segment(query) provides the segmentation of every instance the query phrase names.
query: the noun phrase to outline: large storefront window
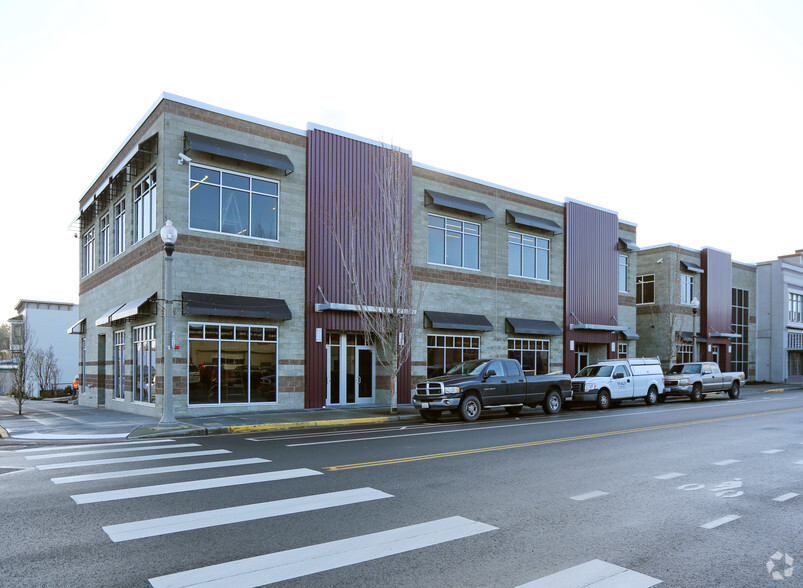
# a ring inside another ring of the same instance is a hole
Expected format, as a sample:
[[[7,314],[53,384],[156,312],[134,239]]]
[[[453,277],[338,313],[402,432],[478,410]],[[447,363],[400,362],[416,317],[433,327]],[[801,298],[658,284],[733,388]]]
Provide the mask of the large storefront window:
[[[734,371],[743,371],[748,377],[749,356],[748,358],[749,347],[749,291],[742,289],[732,288],[732,313],[731,330],[740,337],[732,340],[732,358],[731,369]]]
[[[480,225],[476,223],[466,222],[457,219],[428,214],[428,263],[473,269],[479,269],[480,257]]]
[[[188,391],[190,404],[277,403],[277,329],[273,327],[261,327],[243,325],[190,323],[189,328],[189,358]]]
[[[133,402],[154,403],[154,398],[156,351],[155,330],[155,324],[133,328],[134,357],[133,392]]]
[[[549,372],[549,340],[514,338],[508,340],[508,358],[518,360],[525,371],[534,370],[536,374],[545,374]]]
[[[678,344],[677,347],[676,363],[688,363],[693,361],[693,344]]]
[[[427,335],[427,377],[430,378],[442,375],[452,367],[461,362],[479,358],[479,337],[473,336],[461,336]]]
[[[114,380],[114,399],[123,400],[125,391],[124,382],[125,348],[125,331],[121,330],[114,332],[114,372],[113,376]]]

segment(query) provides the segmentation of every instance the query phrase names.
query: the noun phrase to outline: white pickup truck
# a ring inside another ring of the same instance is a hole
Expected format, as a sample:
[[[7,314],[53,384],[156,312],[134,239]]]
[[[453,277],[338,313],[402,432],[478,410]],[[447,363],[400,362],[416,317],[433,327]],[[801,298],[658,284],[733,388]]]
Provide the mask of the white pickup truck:
[[[600,409],[606,409],[624,400],[643,398],[646,404],[651,405],[655,404],[664,390],[664,377],[659,360],[655,358],[635,358],[603,361],[585,367],[572,378],[572,406],[593,403]]]
[[[659,401],[663,402],[667,396],[688,396],[693,402],[698,402],[704,399],[706,394],[723,392],[727,392],[731,399],[739,398],[741,385],[745,380],[745,374],[741,372],[721,372],[719,366],[712,362],[691,362],[673,365],[666,374],[664,391],[659,397]]]

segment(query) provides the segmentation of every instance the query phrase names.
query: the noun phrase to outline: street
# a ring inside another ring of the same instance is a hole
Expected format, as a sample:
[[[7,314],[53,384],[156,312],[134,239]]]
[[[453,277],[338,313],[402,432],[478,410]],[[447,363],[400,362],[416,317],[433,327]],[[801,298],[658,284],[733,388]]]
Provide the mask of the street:
[[[0,546],[0,584],[10,586],[256,586],[277,582],[287,586],[583,586],[607,578],[606,586],[803,586],[803,392],[762,392],[747,386],[737,401],[716,394],[700,404],[678,399],[651,407],[635,401],[610,410],[566,410],[552,416],[528,408],[517,418],[500,411],[486,412],[477,423],[464,423],[447,414],[438,424],[413,422],[372,427],[129,441],[83,442],[4,440],[0,443],[0,492],[3,504]]]

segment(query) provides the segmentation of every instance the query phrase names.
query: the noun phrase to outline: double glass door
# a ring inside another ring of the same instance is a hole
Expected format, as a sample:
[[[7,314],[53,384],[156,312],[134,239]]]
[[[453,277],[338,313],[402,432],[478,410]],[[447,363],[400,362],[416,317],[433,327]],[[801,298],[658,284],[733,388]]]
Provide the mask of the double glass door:
[[[375,357],[373,348],[367,345],[363,335],[351,333],[327,333],[327,405],[349,405],[374,402],[375,376]]]

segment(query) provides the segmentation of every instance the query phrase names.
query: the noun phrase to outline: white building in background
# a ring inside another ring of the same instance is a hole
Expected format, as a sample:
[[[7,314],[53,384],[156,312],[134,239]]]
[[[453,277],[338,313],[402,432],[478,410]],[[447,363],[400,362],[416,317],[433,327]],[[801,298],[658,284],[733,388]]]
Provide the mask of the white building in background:
[[[776,260],[757,264],[757,291],[758,299],[757,322],[757,380],[778,383],[803,383],[803,248],[791,255],[781,256]]]
[[[31,300],[19,300],[15,308],[17,315],[8,320],[11,326],[10,347],[12,354],[19,350],[19,342],[23,325],[27,324],[32,340],[29,345],[30,348],[37,347],[46,351],[52,345],[61,376],[58,383],[63,387],[70,383],[79,370],[78,346],[74,337],[70,336],[69,332],[75,325],[78,320],[78,305],[73,303]],[[39,395],[38,383],[31,377],[33,397]]]

